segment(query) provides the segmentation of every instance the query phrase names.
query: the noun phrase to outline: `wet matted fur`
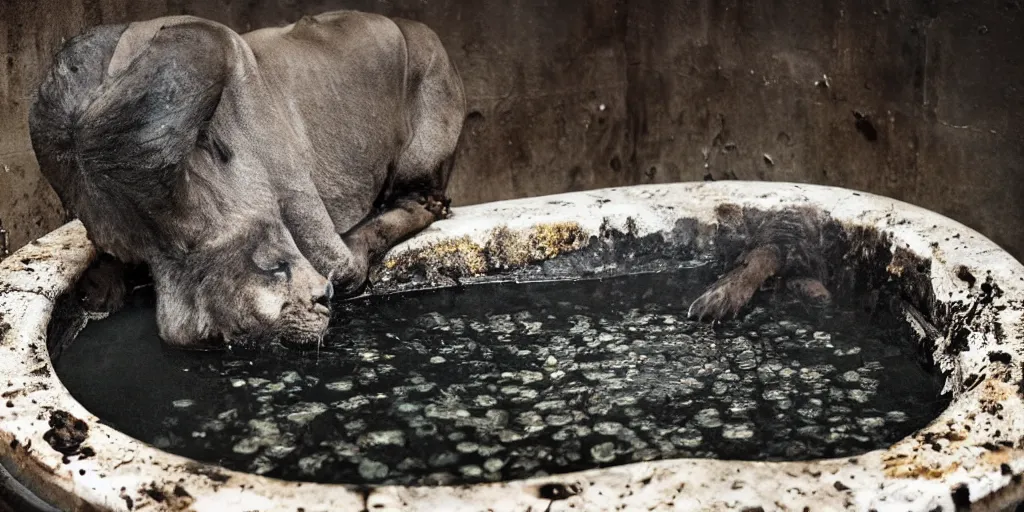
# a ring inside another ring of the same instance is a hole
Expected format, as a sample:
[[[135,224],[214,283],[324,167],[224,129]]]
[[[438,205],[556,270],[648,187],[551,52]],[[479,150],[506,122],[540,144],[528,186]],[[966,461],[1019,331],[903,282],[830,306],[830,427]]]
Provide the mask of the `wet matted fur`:
[[[812,304],[823,305],[831,303],[832,295],[825,285],[830,272],[826,256],[828,213],[816,208],[797,207],[765,212],[753,212],[731,205],[720,205],[718,211],[720,236],[742,241],[743,250],[729,270],[692,303],[688,311],[690,317],[716,321],[738,316],[754,295],[768,279],[776,276],[784,279],[788,289],[796,295]]]

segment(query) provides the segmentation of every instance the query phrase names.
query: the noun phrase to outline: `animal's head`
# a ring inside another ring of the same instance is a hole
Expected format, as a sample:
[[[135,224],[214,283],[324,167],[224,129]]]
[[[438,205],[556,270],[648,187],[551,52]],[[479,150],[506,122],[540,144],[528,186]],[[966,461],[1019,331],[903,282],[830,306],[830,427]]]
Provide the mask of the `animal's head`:
[[[32,141],[42,171],[67,208],[82,221],[97,248],[127,262],[147,262],[157,289],[158,323],[162,337],[173,345],[197,347],[218,341],[258,343],[272,337],[299,344],[319,343],[327,324],[332,290],[328,279],[317,272],[298,249],[284,221],[266,163],[274,160],[275,148],[265,146],[268,139],[250,130],[257,106],[237,89],[261,86],[251,75],[252,55],[239,36],[222,25],[190,17],[175,17],[128,25],[95,27],[65,44],[40,87],[29,117]]]
[[[278,339],[287,343],[302,346],[316,346],[322,338],[330,313],[329,304],[333,291],[330,281],[318,273],[297,249],[289,233],[277,218],[265,222],[245,223],[241,229],[233,229],[223,238],[216,237],[179,258],[159,256],[151,266],[158,298],[157,313],[161,336],[177,346],[225,342],[256,347]]]

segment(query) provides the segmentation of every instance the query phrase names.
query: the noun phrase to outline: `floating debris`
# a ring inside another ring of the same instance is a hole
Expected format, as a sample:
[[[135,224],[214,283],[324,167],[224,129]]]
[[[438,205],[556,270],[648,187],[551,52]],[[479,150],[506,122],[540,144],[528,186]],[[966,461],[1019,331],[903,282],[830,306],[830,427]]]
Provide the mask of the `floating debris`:
[[[315,356],[286,350],[242,359],[231,355],[168,351],[160,345],[150,310],[137,305],[89,326],[56,364],[63,381],[86,407],[122,431],[174,453],[275,478],[336,483],[439,485],[516,479],[668,457],[713,457],[767,461],[849,456],[886,446],[928,423],[944,406],[940,379],[919,366],[911,338],[896,321],[850,309],[815,310],[762,297],[740,318],[714,326],[686,319],[688,302],[714,275],[692,271],[589,281],[519,285],[485,285],[339,303],[330,333]],[[123,356],[125,324],[150,326],[147,337],[130,341],[140,349]],[[122,397],[115,406],[107,398],[112,392]],[[154,398],[173,407],[154,407]]]

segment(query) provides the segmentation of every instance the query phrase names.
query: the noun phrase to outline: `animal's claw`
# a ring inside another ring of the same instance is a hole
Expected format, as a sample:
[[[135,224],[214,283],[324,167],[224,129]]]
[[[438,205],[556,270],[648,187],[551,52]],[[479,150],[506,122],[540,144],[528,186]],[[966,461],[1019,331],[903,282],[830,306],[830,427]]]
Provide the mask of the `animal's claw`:
[[[692,303],[688,310],[688,317],[700,320],[710,320],[715,321],[738,316],[739,312],[749,301],[756,290],[741,281],[726,276],[715,283],[703,294]]]
[[[451,213],[450,208],[451,199],[444,196],[440,196],[430,195],[432,196],[427,196],[425,205],[427,210],[438,220],[445,219],[449,217]]]
[[[349,297],[355,295],[362,290],[367,280],[366,273],[354,268],[346,268],[336,272],[332,271],[330,279],[334,288],[335,293],[342,297]]]

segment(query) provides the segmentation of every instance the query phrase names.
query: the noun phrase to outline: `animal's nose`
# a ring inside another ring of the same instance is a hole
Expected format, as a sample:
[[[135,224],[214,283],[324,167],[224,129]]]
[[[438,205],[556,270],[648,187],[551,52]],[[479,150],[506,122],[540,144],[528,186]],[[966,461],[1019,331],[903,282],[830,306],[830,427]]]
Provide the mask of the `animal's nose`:
[[[332,283],[328,281],[322,293],[314,296],[313,301],[314,303],[323,305],[329,307],[332,297],[333,299],[334,291]]]

